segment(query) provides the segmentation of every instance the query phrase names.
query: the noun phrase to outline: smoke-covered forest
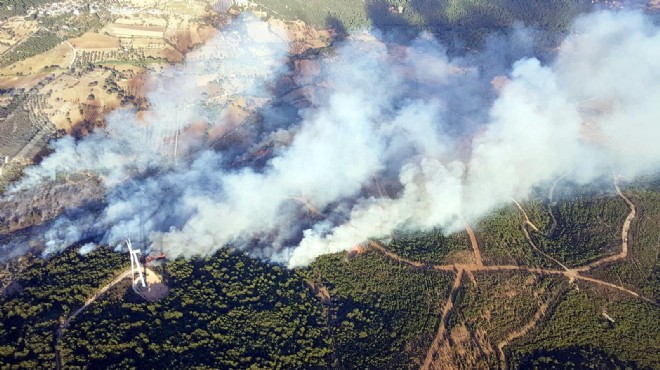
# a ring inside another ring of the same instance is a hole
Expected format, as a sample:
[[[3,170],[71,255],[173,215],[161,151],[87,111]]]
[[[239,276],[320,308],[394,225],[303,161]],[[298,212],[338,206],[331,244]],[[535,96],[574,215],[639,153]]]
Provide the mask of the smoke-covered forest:
[[[120,8],[31,16],[29,35],[0,55],[0,71],[11,71],[17,61],[40,55],[67,40],[59,66],[48,63],[35,77],[20,69],[0,77],[0,142],[10,155],[0,157],[0,369],[301,369],[660,368],[660,211],[659,88],[660,26],[649,9],[602,10],[614,4],[593,1],[481,0],[253,1],[245,8],[212,2],[175,2],[140,20],[142,9],[127,0]],[[0,5],[0,18],[19,15],[50,0],[22,0]],[[60,115],[68,120],[54,129],[48,119]]]
[[[213,256],[194,260],[176,259],[159,268],[171,290],[165,299],[149,303],[129,289],[130,279],[112,287],[103,297],[76,317],[57,340],[58,326],[117,271],[126,269],[127,260],[121,255],[102,248],[81,257],[74,249],[46,260],[28,255],[15,263],[24,265],[1,300],[0,361],[8,368],[50,368],[58,350],[62,368],[138,367],[209,368],[311,368],[417,368],[433,340],[455,273],[415,268],[387,257],[374,249],[348,256],[342,253],[323,256],[306,268],[292,271],[222,249]],[[512,368],[535,366],[586,366],[654,368],[660,364],[656,351],[658,310],[652,304],[587,283],[569,284],[563,277],[514,272],[475,272],[473,277],[465,277],[454,299],[455,308],[447,323],[447,330],[458,333],[465,330],[481,337],[459,345],[452,356],[474,345],[495,346],[532,317],[541,303],[552,302],[537,332],[505,347],[507,361]],[[593,275],[614,283],[620,279],[652,299],[660,293],[659,260],[638,255],[648,249],[657,253],[657,229],[660,199],[648,190],[633,192],[635,201],[645,214],[635,225],[633,259],[617,263]],[[397,235],[386,247],[414,260],[438,263],[452,259],[452,253],[470,248],[464,232],[447,237],[436,231],[416,236]],[[503,210],[484,220],[476,229],[487,260],[497,263],[487,242],[492,239],[506,240],[506,234],[522,236],[522,214]],[[554,211],[568,209],[572,218],[584,218],[586,231],[605,222],[621,223],[621,212],[603,213],[608,199],[616,206],[616,197],[584,204],[582,196],[560,198]],[[482,365],[496,368],[501,360],[493,348],[474,358],[452,361],[466,367]],[[517,264],[545,266],[532,247],[521,240]],[[574,244],[558,244],[559,250],[546,250],[558,257],[582,243],[591,243],[591,235],[585,233],[574,236]],[[533,200],[522,204],[535,221],[549,216],[549,211]],[[558,216],[556,230],[570,226],[568,217]],[[420,244],[420,252],[435,246],[435,253],[410,252],[412,243]],[[498,222],[500,226],[494,231],[487,225]],[[508,227],[498,219],[509,217]],[[602,311],[616,319],[608,322]],[[602,218],[589,216],[600,211]]]
[[[545,1],[507,0],[498,0],[494,1],[480,0],[457,1],[453,0],[371,0],[360,2],[349,0],[331,1],[302,1],[263,0],[256,3],[266,11],[275,16],[301,19],[312,24],[334,27],[341,31],[374,26],[386,30],[399,27],[404,33],[414,28],[433,30],[446,40],[451,39],[441,34],[457,35],[475,47],[491,32],[504,30],[518,23],[554,32],[564,32],[578,15],[595,8],[592,1],[576,0]]]

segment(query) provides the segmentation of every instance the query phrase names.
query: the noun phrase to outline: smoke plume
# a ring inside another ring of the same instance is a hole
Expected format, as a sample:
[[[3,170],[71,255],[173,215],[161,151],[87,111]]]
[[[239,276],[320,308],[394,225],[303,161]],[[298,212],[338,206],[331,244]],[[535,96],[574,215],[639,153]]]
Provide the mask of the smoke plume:
[[[101,210],[79,210],[53,221],[46,232],[46,253],[53,253],[81,240],[113,245],[130,235],[165,251],[169,257],[206,255],[226,245],[292,267],[305,266],[321,254],[346,250],[373,237],[385,237],[398,229],[424,230],[438,226],[448,231],[459,229],[465,220],[474,221],[513,198],[524,199],[534,187],[562,175],[583,184],[615,172],[629,178],[657,169],[660,164],[660,69],[660,29],[638,12],[599,12],[579,18],[550,61],[540,57],[531,31],[520,27],[505,38],[494,36],[482,51],[452,57],[430,34],[422,34],[410,44],[389,43],[387,35],[370,32],[352,34],[319,60],[315,75],[288,79],[302,83],[287,91],[314,91],[303,109],[286,110],[277,86],[296,72],[286,58],[288,47],[286,35],[253,18],[241,18],[189,58],[184,67],[153,76],[153,90],[148,96],[151,114],[142,120],[131,110],[119,110],[107,117],[108,127],[81,140],[66,138],[53,142],[54,153],[27,174],[8,196],[20,196],[21,192],[65,172],[101,177],[106,190],[105,203]],[[234,120],[226,105],[242,101],[254,101],[261,120]],[[199,81],[215,78],[222,91],[200,99]],[[244,53],[225,55],[230,42]],[[264,160],[254,160],[265,151]],[[194,134],[203,126],[204,135]]]

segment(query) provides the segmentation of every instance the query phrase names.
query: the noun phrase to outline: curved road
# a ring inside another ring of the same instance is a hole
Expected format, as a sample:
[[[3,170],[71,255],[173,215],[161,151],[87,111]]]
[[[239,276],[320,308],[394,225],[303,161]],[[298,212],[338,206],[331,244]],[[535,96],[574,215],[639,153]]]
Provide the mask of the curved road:
[[[69,64],[68,69],[71,69],[75,62],[76,58],[77,51],[75,47],[67,40],[65,40],[64,43],[65,43],[72,49],[73,53],[72,58]]]
[[[585,266],[577,268],[576,271],[587,271],[598,266],[626,258],[628,254],[629,245],[628,241],[629,237],[629,232],[632,221],[636,216],[636,205],[622,192],[618,182],[620,178],[616,177],[614,183],[617,194],[625,201],[630,209],[630,211],[623,224],[621,235],[622,249],[619,254],[608,257],[606,257],[591,263]]]
[[[459,270],[447,301],[444,307],[437,334],[428,351],[422,369],[429,369],[433,361],[433,357],[437,351],[444,338],[446,331],[446,326],[450,312],[453,308],[453,303],[457,290],[460,286],[464,270]]]
[[[95,300],[106,292],[112,287],[121,281],[131,276],[131,270],[129,269],[122,273],[117,277],[113,280],[98,290],[90,297],[85,301],[83,305],[67,317],[62,323],[59,328],[57,332],[55,343],[56,355],[56,366],[58,370],[61,369],[61,355],[58,346],[62,336],[63,332],[68,326],[72,320],[90,305],[95,302]]]
[[[614,184],[618,195],[628,204],[630,211],[622,227],[622,251],[617,255],[606,257],[587,265],[573,269],[569,269],[550,256],[545,255],[562,266],[565,270],[558,270],[526,267],[515,265],[483,265],[477,241],[473,231],[466,222],[466,227],[475,255],[475,264],[432,265],[403,258],[390,251],[374,240],[369,240],[368,245],[373,249],[398,262],[417,269],[432,269],[440,271],[456,271],[457,275],[447,302],[444,307],[442,316],[437,335],[427,353],[422,369],[429,369],[432,363],[433,357],[445,334],[447,319],[453,307],[454,296],[461,283],[463,272],[492,271],[522,271],[539,274],[564,275],[571,281],[578,279],[616,290],[641,299],[657,306],[658,303],[624,287],[593,278],[579,275],[579,272],[587,271],[598,266],[625,258],[628,253],[628,236],[631,223],[636,215],[636,207],[632,201],[623,194],[618,183],[619,179],[615,178]],[[58,329],[55,342],[56,352],[56,363],[57,369],[61,369],[61,357],[59,349],[57,349],[63,333],[73,319],[112,287],[121,281],[131,276],[131,271],[129,268],[93,294],[84,304],[65,319]],[[539,310],[532,321],[509,335],[506,340],[498,344],[498,348],[503,354],[503,348],[510,341],[524,335],[533,328],[543,315],[547,306],[547,302]],[[530,220],[518,202],[514,201],[523,213],[526,224],[536,231],[540,232]],[[308,207],[304,200],[293,198]],[[529,241],[529,235],[525,229]]]
[[[630,210],[623,224],[621,233],[622,247],[621,253],[600,259],[587,265],[570,269],[552,257],[544,253],[533,244],[526,228],[528,226],[535,231],[540,232],[538,228],[531,222],[526,213],[519,203],[512,199],[522,212],[525,218],[523,229],[528,240],[534,249],[561,266],[563,270],[536,268],[513,265],[498,265],[484,266],[481,262],[481,256],[476,238],[470,226],[466,223],[466,230],[469,235],[475,255],[476,264],[431,265],[423,262],[406,259],[387,249],[376,241],[368,240],[369,247],[383,254],[390,259],[417,269],[431,269],[439,271],[456,271],[457,275],[450,294],[444,307],[437,334],[428,350],[422,369],[428,369],[432,367],[433,358],[446,334],[446,323],[453,308],[453,303],[456,291],[460,286],[462,278],[464,272],[489,271],[521,271],[538,274],[566,276],[570,282],[577,280],[588,282],[607,288],[617,290],[623,293],[643,300],[656,306],[660,306],[657,302],[625,287],[590,277],[580,275],[579,272],[584,272],[601,265],[617,261],[627,257],[629,247],[628,243],[630,227],[632,222],[636,215],[636,205],[620,191],[619,178],[615,176],[614,183],[617,194],[626,202]],[[533,329],[544,315],[551,301],[549,301],[542,304],[531,321],[508,335],[502,342],[498,343],[498,347],[503,363],[502,367],[506,367],[503,348],[511,342],[523,336]]]

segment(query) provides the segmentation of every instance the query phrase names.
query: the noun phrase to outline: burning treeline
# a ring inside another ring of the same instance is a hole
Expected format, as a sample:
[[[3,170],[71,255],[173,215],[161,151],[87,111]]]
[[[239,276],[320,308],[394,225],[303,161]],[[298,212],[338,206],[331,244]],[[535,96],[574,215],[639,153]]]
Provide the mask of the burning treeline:
[[[285,34],[249,17],[240,17],[180,66],[153,76],[147,98],[150,112],[137,114],[133,109],[116,110],[106,117],[107,127],[78,140],[67,137],[52,143],[53,151],[5,196],[14,199],[53,180],[54,174],[89,173],[102,184],[102,202],[68,211],[41,228],[38,239],[46,246],[45,253],[54,253],[80,241],[116,245],[128,235],[164,249],[170,257],[204,255],[226,246],[293,267],[307,264],[320,254],[350,249],[372,237],[384,237],[397,229],[460,228],[466,220],[475,220],[513,197],[523,199],[533,188],[561,176],[584,184],[615,172],[630,178],[657,169],[659,162],[660,75],[655,65],[660,55],[660,29],[639,13],[600,12],[580,18],[552,58],[539,58],[533,31],[518,27],[507,36],[492,37],[483,50],[453,57],[428,33],[402,45],[374,31],[350,35],[323,57],[292,63],[287,56],[291,46]],[[8,242],[3,254],[18,255],[24,242]],[[200,91],[199,85],[213,86]]]

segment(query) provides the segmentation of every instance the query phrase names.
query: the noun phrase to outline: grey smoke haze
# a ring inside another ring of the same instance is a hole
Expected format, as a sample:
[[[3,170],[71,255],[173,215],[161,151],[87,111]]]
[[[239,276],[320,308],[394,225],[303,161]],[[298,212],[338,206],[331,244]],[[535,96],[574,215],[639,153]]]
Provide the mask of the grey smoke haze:
[[[106,204],[101,211],[82,211],[57,219],[46,233],[46,254],[61,250],[77,241],[92,239],[102,244],[116,244],[127,236],[142,237],[171,256],[207,255],[226,245],[293,267],[306,265],[321,254],[349,249],[370,237],[385,237],[396,229],[461,228],[465,219],[473,221],[513,198],[524,199],[534,187],[562,175],[582,184],[616,172],[630,178],[657,169],[660,164],[660,69],[660,32],[641,13],[601,12],[580,18],[552,61],[544,64],[535,58],[532,32],[519,27],[508,39],[494,38],[484,51],[452,59],[430,35],[423,34],[409,45],[390,44],[380,34],[364,32],[350,36],[322,63],[314,104],[286,122],[265,110],[263,130],[253,135],[254,147],[270,140],[276,142],[265,165],[254,166],[240,160],[231,148],[212,150],[198,138],[181,135],[183,153],[176,162],[172,158],[172,143],[178,129],[204,119],[223,132],[235,129],[224,114],[181,107],[198,104],[196,81],[217,73],[227,76],[241,74],[249,76],[245,84],[224,83],[225,95],[275,99],[272,87],[288,69],[285,58],[288,46],[283,33],[271,31],[256,19],[243,18],[195,54],[182,72],[153,77],[157,83],[148,98],[155,114],[145,126],[132,111],[120,110],[107,117],[108,129],[76,142],[69,137],[53,143],[55,153],[33,168],[12,192],[16,194],[58,173],[83,173],[101,176],[107,190]],[[223,63],[211,62],[213,53],[223,53],[235,30],[251,37],[240,37],[242,55],[223,56]],[[308,207],[324,214],[324,218],[309,212]]]

